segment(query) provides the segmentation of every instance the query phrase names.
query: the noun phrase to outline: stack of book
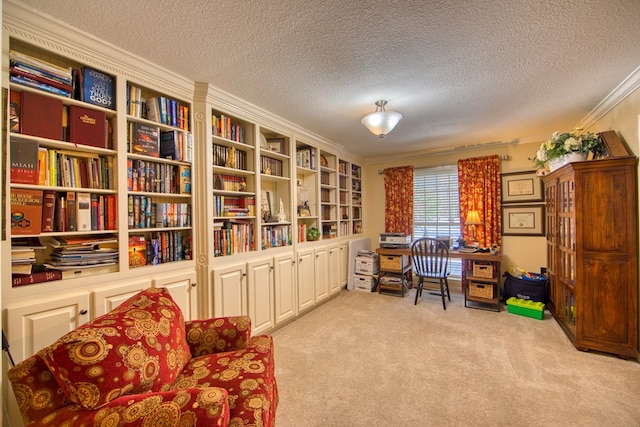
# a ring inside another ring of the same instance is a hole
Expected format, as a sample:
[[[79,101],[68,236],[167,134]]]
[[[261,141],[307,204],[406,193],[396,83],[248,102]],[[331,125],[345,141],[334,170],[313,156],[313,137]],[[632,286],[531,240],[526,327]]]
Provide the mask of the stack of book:
[[[117,242],[117,237],[107,236],[102,237],[90,236],[69,237],[65,238],[58,236],[47,236],[39,238],[42,243],[52,248],[51,254],[45,262],[45,266],[52,269],[62,270],[63,274],[62,277],[66,278],[64,273],[68,271],[73,273],[74,270],[99,269],[99,272],[106,272],[115,271],[118,260],[118,249],[110,246]]]
[[[19,286],[56,280],[60,280],[62,276],[60,271],[47,269],[42,265],[37,263],[37,251],[45,249],[36,238],[23,238],[21,239],[13,239],[11,251],[12,259],[12,286]]]
[[[9,54],[10,64],[10,81],[26,86],[42,90],[51,93],[66,97],[72,97],[73,93],[73,69],[70,67],[62,67],[30,56],[22,53],[11,50]]]

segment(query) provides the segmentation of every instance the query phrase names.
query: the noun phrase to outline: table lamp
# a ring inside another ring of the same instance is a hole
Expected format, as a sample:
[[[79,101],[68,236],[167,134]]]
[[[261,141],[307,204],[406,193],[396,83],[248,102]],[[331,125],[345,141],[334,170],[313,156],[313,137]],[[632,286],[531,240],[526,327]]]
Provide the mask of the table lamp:
[[[472,246],[476,246],[479,244],[476,242],[475,235],[475,226],[481,224],[479,213],[477,210],[469,210],[465,221],[465,225],[470,225],[472,229]]]

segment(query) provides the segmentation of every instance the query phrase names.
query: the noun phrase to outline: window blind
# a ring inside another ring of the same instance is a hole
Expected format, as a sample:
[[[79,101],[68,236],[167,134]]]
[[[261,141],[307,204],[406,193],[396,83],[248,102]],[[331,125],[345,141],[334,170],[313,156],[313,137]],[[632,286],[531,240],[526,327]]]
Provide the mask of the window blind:
[[[460,237],[460,219],[457,165],[428,168],[415,168],[414,173],[414,195],[413,240],[424,237],[450,237],[453,243]],[[457,259],[450,259],[451,278],[461,278],[461,261]]]

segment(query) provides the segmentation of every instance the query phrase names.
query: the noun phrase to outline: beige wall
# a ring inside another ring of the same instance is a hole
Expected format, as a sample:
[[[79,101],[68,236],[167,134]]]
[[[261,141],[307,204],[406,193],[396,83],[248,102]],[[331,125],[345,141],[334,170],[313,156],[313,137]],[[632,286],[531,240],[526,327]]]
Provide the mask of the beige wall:
[[[363,184],[364,204],[363,215],[365,232],[374,245],[378,240],[379,233],[384,231],[384,184],[383,177],[377,171],[390,167],[412,165],[417,168],[456,164],[458,159],[496,154],[509,156],[509,160],[502,160],[502,173],[506,173],[533,170],[532,164],[528,159],[533,156],[541,142],[525,144],[516,144],[438,154],[401,158],[388,161],[368,164],[363,167]],[[640,90],[637,90],[588,129],[595,132],[607,130],[615,130],[619,132],[636,155],[640,150],[638,136],[640,105]],[[504,256],[502,268],[503,271],[512,266],[519,266],[529,271],[538,272],[542,266],[546,266],[546,250],[544,237],[503,236],[503,250]]]
[[[377,242],[379,233],[384,231],[384,183],[383,176],[378,173],[379,170],[390,167],[402,166],[412,164],[415,168],[457,164],[458,159],[496,154],[500,156],[507,155],[510,160],[503,160],[501,165],[502,173],[525,171],[533,171],[532,162],[528,160],[534,155],[540,143],[530,143],[461,151],[450,153],[410,157],[410,158],[391,161],[385,163],[369,164],[364,167],[363,177],[364,209],[364,224],[365,232],[372,242]],[[542,266],[546,266],[546,250],[544,237],[526,236],[528,237],[503,236],[503,249],[504,257],[502,267],[503,271],[512,266],[518,266],[530,271],[538,272]]]

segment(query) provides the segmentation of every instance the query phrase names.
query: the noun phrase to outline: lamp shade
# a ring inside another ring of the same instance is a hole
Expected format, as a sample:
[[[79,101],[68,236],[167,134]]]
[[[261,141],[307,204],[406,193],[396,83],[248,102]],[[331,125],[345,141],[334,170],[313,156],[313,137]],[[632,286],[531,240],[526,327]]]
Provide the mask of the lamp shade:
[[[479,216],[479,212],[476,210],[472,210],[468,211],[467,216],[465,221],[465,225],[478,225],[482,223]]]
[[[376,101],[376,111],[367,115],[361,119],[361,123],[366,127],[374,134],[382,138],[394,129],[395,127],[402,118],[402,114],[392,111],[386,111],[384,107],[387,101]]]

